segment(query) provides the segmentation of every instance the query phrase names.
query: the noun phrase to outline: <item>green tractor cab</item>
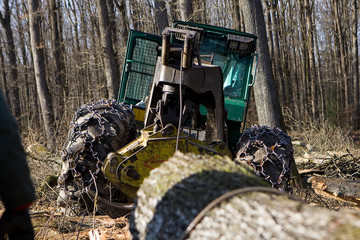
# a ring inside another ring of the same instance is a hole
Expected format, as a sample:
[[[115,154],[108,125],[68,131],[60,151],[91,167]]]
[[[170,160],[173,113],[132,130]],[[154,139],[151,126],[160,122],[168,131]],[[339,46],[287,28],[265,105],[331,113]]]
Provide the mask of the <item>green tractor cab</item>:
[[[204,63],[220,66],[223,77],[223,86],[224,102],[226,111],[227,141],[230,146],[234,146],[237,142],[245,124],[250,92],[254,82],[257,60],[257,55],[255,54],[256,36],[251,34],[241,32],[229,29],[189,22],[175,21],[174,28],[189,30],[193,31],[197,33],[197,42],[200,59]],[[138,126],[144,126],[146,103],[146,98],[149,94],[155,72],[156,62],[161,53],[162,37],[133,30],[131,30],[128,42],[118,100],[120,102],[131,104],[133,109]],[[200,106],[200,112],[204,119],[208,112],[204,106]],[[178,44],[182,39],[172,38],[172,44]]]

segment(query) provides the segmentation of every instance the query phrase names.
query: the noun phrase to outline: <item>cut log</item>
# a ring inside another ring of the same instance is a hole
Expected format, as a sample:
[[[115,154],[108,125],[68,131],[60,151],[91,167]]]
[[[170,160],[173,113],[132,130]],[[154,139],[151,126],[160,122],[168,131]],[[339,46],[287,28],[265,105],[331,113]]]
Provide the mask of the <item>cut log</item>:
[[[325,209],[317,208],[307,205],[271,188],[269,184],[254,175],[247,165],[237,165],[228,158],[184,154],[177,152],[173,157],[151,172],[150,176],[144,181],[138,192],[138,199],[130,220],[130,229],[134,239],[273,239],[357,239],[360,233],[360,212],[347,210],[338,212],[332,212]],[[216,199],[220,199],[216,204],[208,205]],[[208,206],[205,213],[201,211]],[[232,194],[234,190],[239,191]]]
[[[309,184],[311,182],[312,187],[318,194],[336,199],[337,200],[343,201],[351,203],[356,207],[360,207],[360,181],[352,181],[343,179],[335,178],[331,178],[319,176],[313,176],[308,179]]]

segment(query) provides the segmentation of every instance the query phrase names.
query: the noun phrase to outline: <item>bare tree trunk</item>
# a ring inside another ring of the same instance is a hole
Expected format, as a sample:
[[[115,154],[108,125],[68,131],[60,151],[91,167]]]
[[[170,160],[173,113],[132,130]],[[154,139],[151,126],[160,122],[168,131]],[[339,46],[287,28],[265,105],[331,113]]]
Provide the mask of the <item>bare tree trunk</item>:
[[[180,7],[179,7],[177,2],[179,1],[177,0],[170,0],[169,2],[171,17],[171,22],[175,20],[179,20],[180,19],[181,21],[180,12]]]
[[[201,23],[206,24],[207,24],[208,21],[207,16],[207,1],[205,0],[200,0],[200,8],[201,14],[200,12],[201,19]],[[238,12],[239,11],[239,7],[236,11]],[[237,5],[238,7],[240,6],[238,5]],[[239,0],[234,0],[237,1]]]
[[[48,89],[46,79],[45,69],[44,54],[43,49],[44,45],[40,38],[40,13],[39,4],[38,0],[28,0],[29,22],[30,32],[31,46],[33,58],[34,67],[36,83],[38,96],[40,104],[47,140],[47,144],[50,149],[54,149],[54,133],[52,128],[54,123],[54,119],[52,101],[51,96]]]
[[[259,55],[259,60],[257,76],[254,87],[256,106],[259,124],[268,126],[284,128],[283,119],[277,90],[273,76],[270,57],[263,12],[261,2],[260,0],[242,0],[240,1],[244,15],[245,24],[247,31],[258,36],[257,47],[257,51]]]
[[[18,122],[21,120],[20,104],[20,100],[18,82],[18,68],[17,63],[15,46],[12,28],[11,23],[11,12],[9,6],[9,0],[4,0],[3,4],[4,10],[4,17],[0,10],[0,22],[4,30],[7,43],[7,53],[9,58],[11,82],[7,82],[10,84],[9,90],[10,88],[9,98],[10,102],[8,103],[11,107],[14,116]]]
[[[140,30],[141,27],[140,24],[139,4],[138,1],[130,1],[130,8],[132,12],[130,15],[134,29],[136,30]]]
[[[301,55],[299,51],[298,55],[299,63],[300,63],[299,67],[303,66],[301,70],[301,67],[298,72],[302,72],[301,83],[301,89],[300,89],[302,96],[301,103],[304,107],[303,110],[304,120],[307,121],[311,120],[311,115],[309,115],[308,103],[309,93],[308,89],[309,77],[309,68],[308,51],[305,50],[307,49],[306,42],[306,35],[305,16],[305,12],[304,7],[303,0],[298,0],[300,23],[300,27],[301,45],[299,45],[299,50],[301,50]]]
[[[301,120],[303,116],[304,111],[302,110],[306,107],[303,104],[303,97],[304,99],[302,92],[300,91],[301,89],[299,82],[300,82],[299,79],[297,65],[297,57],[295,49],[295,47],[293,47],[292,50],[292,57],[291,59],[293,63],[292,65],[293,81],[293,89],[294,91],[292,93],[294,105],[295,115],[296,119],[297,119]]]
[[[96,2],[98,10],[99,27],[100,29],[101,41],[103,50],[103,54],[104,68],[107,84],[108,98],[111,99],[116,99],[116,92],[117,94],[116,83],[118,82],[118,78],[116,68],[115,55],[114,57],[112,38],[110,21],[106,1],[98,0]]]
[[[310,7],[310,5],[309,0],[305,0],[305,5],[304,3],[306,20],[307,30],[307,44],[309,59],[309,68],[311,79],[310,77],[311,99],[312,120],[317,121],[319,116],[317,106],[318,108],[318,96],[317,75],[315,61],[314,38],[313,33],[314,33],[313,29],[312,14]]]
[[[331,0],[331,14],[333,18],[332,21],[332,26],[331,26],[334,32],[334,44],[333,42],[334,49],[332,53],[332,59],[334,63],[333,70],[333,75],[336,81],[336,85],[335,89],[336,93],[336,98],[340,100],[336,102],[336,111],[339,112],[344,112],[345,102],[344,104],[345,95],[342,80],[341,82],[342,69],[340,61],[341,56],[340,51],[339,45],[340,39],[339,41],[340,34],[336,25],[335,14],[335,0]],[[329,39],[328,43],[331,47],[332,43],[331,39]],[[340,121],[340,114],[338,114],[337,119],[337,121]]]
[[[65,71],[64,58],[61,45],[63,44],[61,35],[60,34],[59,25],[62,23],[59,23],[59,19],[58,15],[60,14],[60,3],[55,0],[49,0],[48,3],[49,4],[51,31],[51,40],[52,52],[54,59],[54,78],[56,86],[56,90],[54,92],[55,96],[56,108],[55,115],[56,113],[55,119],[60,120],[64,113],[65,88],[64,83]]]
[[[114,56],[115,64],[115,72],[117,79],[116,77],[114,88],[116,91],[115,95],[116,94],[119,87],[120,81],[120,75],[119,50],[118,46],[116,43],[118,42],[117,29],[116,30],[117,24],[115,10],[115,8],[113,0],[107,0],[108,12],[109,17],[110,21],[111,31],[112,43],[113,49],[112,51]]]
[[[194,16],[193,15],[193,10],[192,1],[190,0],[179,0],[179,4],[180,10],[181,20],[184,21],[189,21],[193,20]]]
[[[7,88],[7,80],[5,64],[4,56],[3,51],[3,47],[1,41],[0,44],[0,61],[1,79],[0,86],[3,91],[3,96],[5,96],[7,103],[9,100],[9,98]]]
[[[322,71],[321,73],[322,65],[320,56],[320,52],[318,40],[318,34],[315,28],[314,30],[314,37],[315,45],[317,60],[317,64],[316,66],[318,87],[320,96],[319,102],[321,110],[319,113],[319,120],[323,123],[324,123],[325,117],[326,102],[325,99],[323,86],[322,81]]]
[[[285,84],[283,72],[281,64],[281,54],[280,43],[279,39],[280,29],[279,18],[277,8],[278,10],[278,1],[276,0],[272,0],[271,5],[271,11],[270,11],[273,21],[274,31],[273,29],[274,43],[274,47],[275,45],[274,51],[275,55],[272,57],[275,59],[273,67],[274,71],[274,75],[279,87],[279,97],[280,103],[281,105],[285,105],[286,101]]]
[[[168,18],[167,13],[165,1],[161,0],[155,0],[154,2],[155,4],[156,20],[160,34],[164,29],[164,28],[169,26]]]
[[[274,47],[273,40],[272,23],[270,11],[270,5],[271,4],[269,1],[265,1],[265,6],[266,24],[267,22],[266,26],[268,41],[270,57],[272,60],[274,57]],[[273,64],[273,61],[272,62]]]
[[[288,24],[290,25],[291,18],[287,19],[284,11],[280,11],[280,7],[285,7],[283,2],[280,1],[280,5],[279,2],[276,10],[279,39],[280,47],[279,45],[280,58],[281,56],[280,68],[282,69],[282,73],[284,84],[284,88],[283,92],[284,98],[284,103],[282,103],[283,108],[290,106],[293,102],[291,100],[291,95],[293,91],[291,87],[292,83],[291,82],[290,64],[291,52],[290,39],[287,35]]]
[[[121,31],[122,35],[123,45],[126,46],[126,44],[128,36],[128,30],[129,26],[128,21],[126,9],[126,1],[124,0],[114,0],[115,5],[119,11],[120,15],[120,18],[122,22],[121,27]]]
[[[241,21],[241,15],[240,11],[239,0],[233,0],[233,5],[235,9],[235,26],[236,30],[240,31],[242,30]]]
[[[349,88],[346,62],[345,49],[344,37],[343,30],[340,17],[340,5],[339,0],[334,0],[333,9],[334,7],[336,29],[339,35],[338,38],[339,42],[340,60],[339,58],[341,69],[341,73],[344,86],[344,103],[345,111],[349,111],[349,93],[350,95]]]
[[[360,91],[359,80],[360,82],[359,73],[359,56],[357,31],[358,25],[358,10],[357,0],[353,0],[352,21],[352,53],[353,59],[352,63],[353,77],[354,87],[353,87],[355,94],[354,93],[355,111],[355,117],[353,122],[356,129],[360,129]]]

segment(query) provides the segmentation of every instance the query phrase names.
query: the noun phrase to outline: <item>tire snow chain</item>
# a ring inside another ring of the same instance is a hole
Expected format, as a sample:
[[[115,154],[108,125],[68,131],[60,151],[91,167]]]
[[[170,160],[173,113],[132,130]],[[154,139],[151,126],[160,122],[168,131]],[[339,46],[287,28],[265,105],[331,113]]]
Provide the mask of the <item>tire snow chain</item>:
[[[103,137],[107,133],[104,125],[105,123],[104,115],[111,113],[119,117],[120,121],[124,122],[124,116],[121,114],[119,109],[115,109],[113,106],[117,102],[112,100],[101,100],[103,101],[88,104],[84,105],[77,110],[70,124],[73,126],[73,130],[65,143],[62,151],[65,159],[69,161],[69,168],[73,173],[74,179],[79,182],[81,173],[76,170],[77,165],[80,157],[85,150],[89,150],[93,158],[97,160],[96,165],[97,169],[92,173],[95,178],[100,171],[101,173],[101,167],[103,163],[99,158],[97,153],[93,149],[93,143],[99,138]],[[101,133],[94,138],[87,133],[82,133],[81,130],[82,126],[87,124],[91,119],[96,119],[101,127]],[[67,146],[69,146],[76,141],[80,137],[83,141],[84,145],[82,149],[74,153],[67,150]],[[84,111],[88,112],[91,116],[90,118],[86,119],[79,124],[75,122],[77,122],[78,116]],[[97,112],[93,107],[97,105],[107,105],[109,108],[109,110],[104,109],[102,113]],[[84,183],[92,184],[94,180],[92,177],[91,179],[87,180],[82,179]],[[111,136],[118,139],[118,136]],[[125,109],[122,110],[125,111]]]
[[[277,154],[274,150],[278,147],[284,146],[291,151],[292,148],[285,142],[280,139],[279,134],[284,134],[280,129],[276,128],[271,129],[269,128],[260,129],[257,125],[255,129],[257,134],[248,134],[249,138],[246,144],[242,148],[243,151],[241,153],[235,160],[245,162],[253,168],[257,175],[262,177],[272,185],[272,187],[277,189],[281,191],[285,191],[292,192],[290,185],[290,176],[293,162],[292,157],[292,153],[289,157],[291,157],[288,168],[282,154]],[[281,160],[282,164],[282,169],[280,174],[277,180],[275,181],[272,180],[270,175],[265,172],[264,167],[265,163],[269,161],[272,163],[271,156],[275,156],[277,160]],[[260,163],[252,161],[248,157],[253,155],[247,153],[252,146],[258,149],[262,149],[266,154]],[[276,144],[270,147],[266,146],[261,138],[264,134],[269,132],[276,136],[278,140]],[[280,185],[283,181],[286,181],[284,187],[278,189],[277,185]]]

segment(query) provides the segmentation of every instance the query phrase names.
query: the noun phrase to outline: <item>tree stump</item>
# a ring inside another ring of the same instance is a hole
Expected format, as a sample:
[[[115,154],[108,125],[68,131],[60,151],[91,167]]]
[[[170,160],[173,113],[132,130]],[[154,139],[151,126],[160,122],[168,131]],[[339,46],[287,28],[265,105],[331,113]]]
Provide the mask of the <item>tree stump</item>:
[[[151,172],[150,176],[144,181],[138,192],[138,199],[130,220],[130,229],[134,239],[248,239],[356,239],[360,233],[360,212],[346,210],[335,212],[313,207],[296,200],[282,192],[272,189],[270,185],[262,179],[254,175],[253,171],[246,165],[237,165],[227,157],[211,156],[201,156],[176,152],[173,157]],[[219,200],[217,204],[208,205],[215,200]],[[206,212],[200,212],[207,207]],[[232,194],[234,189],[237,194]]]

